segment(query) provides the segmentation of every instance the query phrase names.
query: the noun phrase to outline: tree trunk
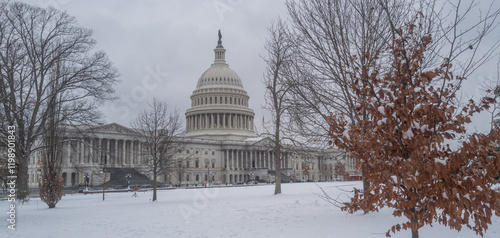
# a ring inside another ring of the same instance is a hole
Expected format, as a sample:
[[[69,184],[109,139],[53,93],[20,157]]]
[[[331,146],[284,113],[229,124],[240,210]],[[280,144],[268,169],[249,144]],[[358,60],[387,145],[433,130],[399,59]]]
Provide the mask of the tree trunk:
[[[275,139],[274,137],[275,143],[275,190],[274,195],[281,194],[281,154],[280,133],[280,119],[278,115],[277,116],[275,128]]]
[[[153,172],[153,196],[152,201],[156,201],[157,199],[157,176],[156,167]]]
[[[275,154],[275,156],[278,158],[275,158],[275,175],[276,173],[275,180],[275,190],[274,195],[280,194],[281,192],[281,161],[279,155],[280,157],[280,153],[279,148],[278,150]]]
[[[363,199],[369,201],[369,189],[370,183],[367,178],[366,175],[365,170],[363,165],[362,171],[363,187]],[[367,208],[365,211],[364,209],[364,214],[370,213],[369,212],[369,210]]]
[[[20,201],[25,201],[29,195],[28,174],[28,170],[29,158],[20,157],[18,162],[17,181],[16,180],[18,192],[17,195],[17,199]]]
[[[418,230],[413,231],[413,229],[411,233],[412,233],[412,238],[418,238],[419,236]]]

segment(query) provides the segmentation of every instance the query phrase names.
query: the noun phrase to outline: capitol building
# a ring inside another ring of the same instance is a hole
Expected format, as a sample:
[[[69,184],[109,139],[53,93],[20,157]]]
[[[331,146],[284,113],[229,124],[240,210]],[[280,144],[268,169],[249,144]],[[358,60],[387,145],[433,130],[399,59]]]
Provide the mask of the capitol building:
[[[174,156],[184,168],[182,172],[166,171],[158,178],[159,182],[167,184],[198,185],[209,183],[216,184],[228,184],[245,183],[249,181],[274,182],[275,175],[274,164],[273,141],[266,137],[260,137],[255,133],[254,122],[255,113],[249,106],[250,97],[244,89],[244,82],[237,73],[230,68],[226,61],[226,51],[220,37],[214,52],[214,61],[208,69],[202,73],[190,98],[191,106],[185,113],[185,132],[181,147]],[[68,129],[63,147],[63,180],[66,187],[82,185],[86,183],[91,186],[99,186],[111,178],[110,169],[121,169],[134,170],[152,179],[152,175],[141,152],[145,147],[144,143],[136,138],[133,129],[114,123],[85,128]],[[334,167],[337,161],[344,163],[347,171],[355,177],[359,174],[355,169],[355,161],[336,149],[303,148],[299,150],[285,145],[282,150],[282,160],[281,169],[283,181],[326,181],[342,177],[334,173]],[[38,187],[39,169],[39,156],[36,152],[30,160],[29,173],[29,187]]]

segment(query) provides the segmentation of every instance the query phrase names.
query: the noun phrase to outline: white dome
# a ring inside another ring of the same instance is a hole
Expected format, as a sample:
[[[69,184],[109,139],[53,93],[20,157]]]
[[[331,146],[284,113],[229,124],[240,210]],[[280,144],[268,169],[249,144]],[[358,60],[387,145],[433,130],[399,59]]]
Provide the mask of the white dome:
[[[199,89],[208,86],[225,86],[229,85],[239,87],[243,90],[243,85],[241,79],[236,72],[231,69],[227,64],[215,63],[201,75],[198,81],[197,85],[197,89]]]
[[[187,109],[186,114],[186,137],[207,139],[224,140],[241,140],[256,137],[254,129],[254,114],[253,110],[249,108],[249,97],[246,91],[244,90],[242,81],[238,74],[229,67],[225,60],[225,50],[220,39],[222,35],[219,35],[218,46],[214,49],[215,57],[214,64],[202,74],[198,80],[197,85],[191,96],[191,108]]]

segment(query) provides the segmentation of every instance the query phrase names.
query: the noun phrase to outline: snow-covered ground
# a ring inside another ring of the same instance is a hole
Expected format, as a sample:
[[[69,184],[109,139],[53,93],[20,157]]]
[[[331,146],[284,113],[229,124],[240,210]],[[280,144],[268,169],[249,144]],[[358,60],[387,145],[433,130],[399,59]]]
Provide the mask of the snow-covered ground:
[[[347,214],[318,197],[321,192],[317,185],[321,186],[333,197],[342,192],[339,188],[346,190],[362,184],[358,182],[330,182],[326,183],[309,183],[283,184],[282,195],[273,196],[274,186],[270,185],[221,188],[182,189],[159,191],[157,202],[150,202],[153,192],[137,192],[138,197],[133,197],[133,192],[106,194],[106,199],[102,202],[102,194],[85,195],[81,194],[65,195],[55,209],[50,209],[36,197],[27,204],[18,204],[16,214],[16,231],[7,229],[6,212],[10,203],[6,201],[0,202],[0,208],[4,211],[0,217],[0,237],[110,237],[177,237],[181,238],[190,237],[307,237],[317,238],[340,237],[384,237],[387,230],[401,218],[393,218],[389,209],[384,209],[380,212],[367,215],[357,214]],[[458,232],[434,223],[434,227],[425,227],[420,230],[420,238],[438,237],[476,237],[475,233],[466,229]],[[492,224],[484,237],[495,238],[500,237],[500,218],[495,216]],[[394,234],[393,237],[411,237],[409,230]]]

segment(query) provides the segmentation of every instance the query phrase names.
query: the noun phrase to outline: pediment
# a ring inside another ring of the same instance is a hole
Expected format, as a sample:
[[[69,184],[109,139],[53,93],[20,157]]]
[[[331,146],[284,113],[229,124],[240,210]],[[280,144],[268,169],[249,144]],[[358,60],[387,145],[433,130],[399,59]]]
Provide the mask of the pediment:
[[[104,125],[103,125],[92,128],[97,132],[105,132],[118,133],[135,134],[134,130],[131,129],[116,123],[112,123]]]
[[[268,137],[258,137],[256,138],[247,139],[244,141],[248,142],[252,141],[253,143],[253,145],[260,146],[269,147],[274,145],[274,143],[272,139]]]

